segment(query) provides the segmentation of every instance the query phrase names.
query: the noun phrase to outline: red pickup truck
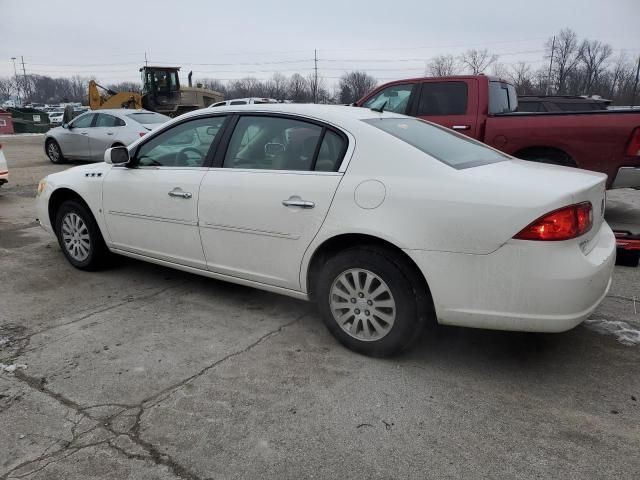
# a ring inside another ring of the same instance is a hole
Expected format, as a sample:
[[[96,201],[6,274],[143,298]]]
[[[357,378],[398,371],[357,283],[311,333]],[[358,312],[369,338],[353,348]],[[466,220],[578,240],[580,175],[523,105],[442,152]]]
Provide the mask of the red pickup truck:
[[[518,158],[581,168],[608,174],[608,188],[640,187],[640,111],[538,112],[517,112],[518,102],[515,87],[504,80],[484,75],[409,79],[391,82],[378,87],[357,102],[357,106],[375,108],[418,117],[459,131]]]

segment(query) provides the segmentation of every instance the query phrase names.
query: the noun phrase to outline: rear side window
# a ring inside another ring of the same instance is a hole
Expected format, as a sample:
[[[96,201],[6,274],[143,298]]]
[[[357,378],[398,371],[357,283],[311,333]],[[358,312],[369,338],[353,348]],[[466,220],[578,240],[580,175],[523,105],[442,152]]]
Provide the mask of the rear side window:
[[[417,114],[419,116],[448,115],[458,115],[465,114],[467,109],[467,84],[464,82],[431,82],[422,84],[421,94]]]
[[[245,105],[248,103],[245,101],[232,101],[231,100],[230,105]]]
[[[605,110],[606,108],[597,103],[583,102],[556,102],[556,106],[557,106],[563,111],[586,111]]]
[[[363,120],[363,121],[407,143],[440,161],[456,169],[463,169],[502,161],[510,158],[466,136],[455,133],[451,130],[416,119],[410,118],[375,118]]]
[[[518,106],[518,111],[523,112],[545,112],[544,106],[542,102],[533,102],[519,101]]]
[[[496,114],[514,112],[518,110],[518,101],[516,92],[513,86],[504,82],[496,81],[489,81],[489,114]]]

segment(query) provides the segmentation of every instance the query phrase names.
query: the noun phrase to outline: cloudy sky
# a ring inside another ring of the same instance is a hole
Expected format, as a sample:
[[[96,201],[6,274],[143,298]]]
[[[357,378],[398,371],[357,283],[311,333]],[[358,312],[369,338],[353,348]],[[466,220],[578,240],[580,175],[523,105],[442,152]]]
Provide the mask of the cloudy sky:
[[[565,27],[571,27],[582,38],[597,39],[611,44],[616,55],[623,50],[636,59],[640,53],[640,0],[485,0],[481,1],[403,0],[390,1],[368,0],[269,1],[265,0],[218,1],[192,0],[0,0],[0,77],[14,74],[11,57],[24,58],[26,73],[60,76],[77,74],[94,77],[105,83],[138,79],[138,68],[145,62],[145,52],[150,63],[182,66],[183,74],[193,69],[195,78],[235,79],[250,75],[264,79],[277,71],[287,75],[297,72],[307,75],[314,69],[314,49],[317,49],[319,72],[330,86],[346,70],[366,70],[381,81],[423,75],[426,62],[434,56],[447,53],[456,54],[471,48],[486,48],[500,56],[499,62],[509,64],[525,59],[535,68],[545,65],[543,46],[546,39]]]

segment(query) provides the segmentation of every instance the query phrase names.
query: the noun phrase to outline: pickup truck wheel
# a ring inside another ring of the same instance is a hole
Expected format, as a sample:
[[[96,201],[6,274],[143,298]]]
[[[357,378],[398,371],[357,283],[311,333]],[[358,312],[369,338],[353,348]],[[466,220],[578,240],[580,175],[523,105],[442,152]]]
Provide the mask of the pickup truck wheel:
[[[60,246],[67,260],[75,267],[82,270],[94,270],[104,265],[109,252],[105,244],[98,226],[93,216],[85,206],[76,200],[67,200],[61,204],[56,214],[55,223],[55,231]]]
[[[52,163],[57,164],[61,164],[66,162],[66,160],[62,153],[61,149],[59,145],[56,140],[50,139],[46,141],[46,152],[48,157]]]
[[[340,252],[326,262],[317,278],[316,299],[324,322],[331,333],[346,347],[362,354],[379,357],[389,356],[409,347],[419,335],[425,322],[421,321],[413,284],[401,266],[389,252],[370,247],[355,247]]]
[[[525,160],[570,167],[577,167],[575,161],[567,154],[559,150],[542,148],[537,148],[535,149],[526,150],[515,155],[518,158]]]

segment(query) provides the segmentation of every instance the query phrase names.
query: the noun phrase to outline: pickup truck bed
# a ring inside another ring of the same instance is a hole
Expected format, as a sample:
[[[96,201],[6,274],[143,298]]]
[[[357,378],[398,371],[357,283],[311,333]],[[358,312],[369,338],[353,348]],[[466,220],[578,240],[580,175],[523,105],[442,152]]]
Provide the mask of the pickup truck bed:
[[[640,111],[546,112],[518,112],[515,88],[504,80],[482,75],[411,79],[396,81],[380,86],[357,102],[357,106],[379,108],[418,117],[453,129],[519,158],[581,168],[605,173],[608,177],[607,188],[640,187]]]

